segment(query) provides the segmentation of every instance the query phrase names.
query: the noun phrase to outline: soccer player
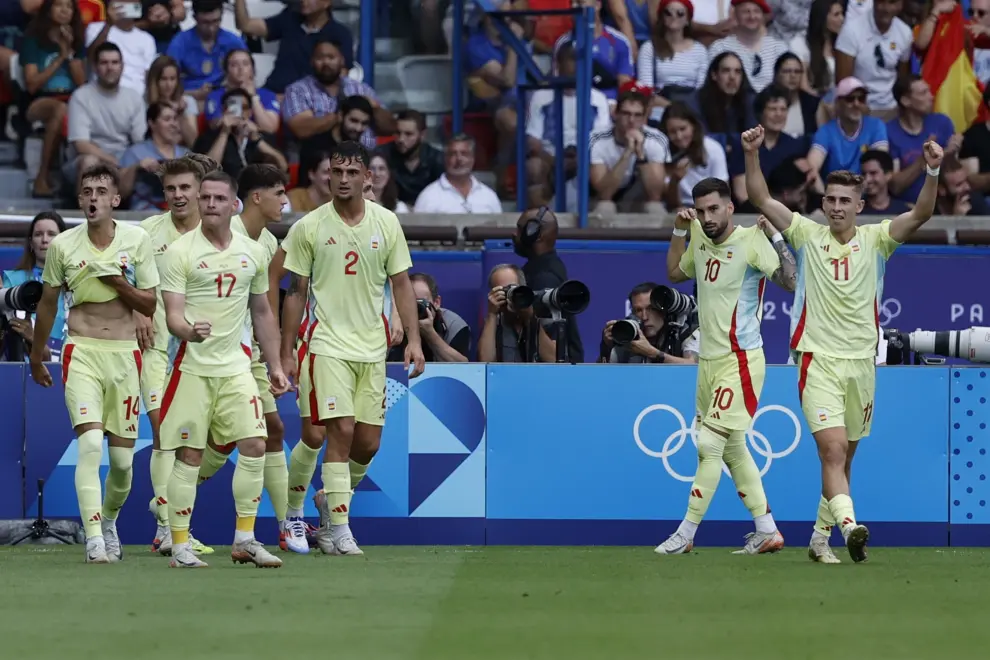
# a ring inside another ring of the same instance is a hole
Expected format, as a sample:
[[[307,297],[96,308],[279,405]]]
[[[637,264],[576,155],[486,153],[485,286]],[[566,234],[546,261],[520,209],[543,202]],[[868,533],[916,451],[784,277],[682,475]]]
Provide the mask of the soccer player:
[[[237,520],[231,559],[239,563],[253,563],[260,567],[278,567],[282,563],[254,538],[253,530],[264,479],[266,427],[259,390],[251,368],[252,326],[268,366],[272,393],[277,396],[289,388],[278,356],[278,334],[267,299],[267,256],[260,244],[230,229],[237,191],[237,183],[227,174],[217,171],[203,177],[199,198],[201,225],[178,239],[166,253],[162,288],[168,329],[171,335],[169,375],[161,410],[161,443],[164,450],[178,450],[167,488],[170,526],[173,544],[171,567],[201,567],[206,565],[192,551],[188,542],[189,519],[193,512],[200,465],[208,434],[220,445],[236,443],[239,457],[232,480]]]
[[[877,224],[857,226],[857,214],[863,210],[863,177],[844,171],[831,172],[827,178],[823,207],[828,224],[822,225],[791,211],[770,196],[759,163],[759,149],[764,139],[764,129],[760,126],[742,133],[748,196],[797,252],[799,265],[798,286],[792,311],[790,348],[798,353],[799,376],[798,387],[803,413],[814,436],[822,466],[822,495],[808,557],[819,563],[839,563],[828,545],[832,526],[838,523],[853,562],[866,561],[869,530],[857,522],[850,493],[851,465],[859,440],[869,435],[874,413],[875,369],[881,296],[885,264],[893,252],[931,217],[936,203],[939,169],[944,155],[941,146],[929,140],[922,147],[928,173],[914,209]]]
[[[362,186],[370,178],[368,151],[354,142],[342,142],[331,157],[331,188],[334,200],[300,219],[282,246],[285,253],[284,267],[290,272],[290,285],[283,305],[282,346],[283,364],[294,370],[293,352],[311,284],[315,302],[308,349],[309,405],[313,425],[325,425],[328,439],[322,471],[323,484],[331,513],[329,525],[319,531],[319,546],[325,554],[362,555],[350,530],[348,513],[352,489],[360,482],[379,447],[385,412],[385,360],[390,338],[384,310],[385,282],[390,279],[400,316],[409,336],[404,360],[415,365],[410,377],[419,376],[424,368],[414,292],[408,276],[411,260],[402,229],[395,214],[362,198]]]
[[[141,379],[142,395],[152,430],[153,442],[150,471],[154,496],[149,509],[156,515],[157,527],[152,549],[164,555],[171,554],[172,544],[168,520],[167,485],[173,469],[174,451],[161,450],[159,415],[167,371],[169,337],[165,319],[165,310],[159,291],[153,320],[135,312],[137,338],[143,360]],[[150,235],[152,248],[160,276],[166,251],[178,238],[199,226],[200,220],[198,197],[200,182],[205,174],[201,165],[190,157],[165,161],[159,171],[169,211],[146,219],[139,225]],[[213,550],[190,536],[189,541],[195,554],[212,554]]]
[[[689,498],[687,514],[675,533],[655,549],[658,554],[680,554],[692,551],[695,533],[705,514],[720,480],[724,460],[741,499],[754,517],[756,532],[747,535],[744,547],[735,554],[756,554],[778,552],[785,544],[771,514],[758,469],[748,449],[745,434],[755,415],[765,376],[765,364],[760,326],[766,277],[788,291],[794,291],[796,263],[781,236],[773,236],[772,244],[758,227],[735,227],[732,218],[734,210],[727,182],[708,177],[693,188],[694,209],[682,210],[677,216],[667,259],[668,278],[674,283],[696,278],[701,340],[696,395],[698,467]],[[690,228],[690,247],[685,243]]]
[[[120,203],[118,171],[103,164],[86,169],[80,177],[79,203],[87,221],[55,237],[49,248],[43,275],[44,289],[38,307],[30,361],[33,380],[46,388],[52,385],[51,376],[42,362],[56,312],[59,293],[66,289],[65,303],[70,310],[67,336],[62,357],[62,376],[69,415],[78,440],[75,485],[86,538],[86,562],[107,563],[123,558],[115,521],[131,489],[133,453],[139,425],[142,357],[136,340],[134,313],[153,316],[156,305],[155,287],[160,283],[148,235],[137,227],[115,221],[111,215]],[[108,439],[110,465],[105,484],[106,494],[102,497],[99,477],[104,434]]]

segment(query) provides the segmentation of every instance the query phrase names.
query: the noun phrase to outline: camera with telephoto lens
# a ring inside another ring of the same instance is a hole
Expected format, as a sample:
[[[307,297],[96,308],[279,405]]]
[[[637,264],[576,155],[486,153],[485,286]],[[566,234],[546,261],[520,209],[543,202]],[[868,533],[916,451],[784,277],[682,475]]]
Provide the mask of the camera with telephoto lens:
[[[887,330],[883,333],[888,342],[888,356],[892,346],[902,350],[905,348],[918,354],[932,354],[945,357],[958,358],[977,363],[990,363],[990,327],[972,327],[967,329],[955,331],[927,331],[919,330],[908,333],[901,333],[894,329]],[[888,357],[888,364],[894,363]]]
[[[535,295],[532,289],[527,286],[515,284],[509,284],[502,289],[505,295],[508,309],[514,312],[530,308],[533,304],[535,299]]]
[[[659,285],[653,289],[650,295],[651,305],[658,311],[662,312],[669,318],[678,317],[689,314],[695,310],[697,306],[695,298],[670,287],[663,285]]]
[[[611,330],[612,340],[615,345],[619,346],[623,346],[627,345],[636,339],[640,333],[641,325],[638,320],[628,318],[614,322]]]
[[[41,299],[43,291],[43,283],[36,281],[27,281],[15,286],[6,288],[0,288],[0,313],[7,314],[18,311],[34,313]]]
[[[426,320],[429,316],[429,312],[431,305],[431,301],[424,299],[416,299],[418,315],[419,320]]]
[[[517,311],[531,307],[536,317],[548,319],[560,316],[571,316],[579,314],[586,310],[590,302],[590,290],[585,284],[576,280],[567,280],[557,287],[552,289],[534,290],[526,285],[509,285],[504,288],[508,307],[512,311]]]

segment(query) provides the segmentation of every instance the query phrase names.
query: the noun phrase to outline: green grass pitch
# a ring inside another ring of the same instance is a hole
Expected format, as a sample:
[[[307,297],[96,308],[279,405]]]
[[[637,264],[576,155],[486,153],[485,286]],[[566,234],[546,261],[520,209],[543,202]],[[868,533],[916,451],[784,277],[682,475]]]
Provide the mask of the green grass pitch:
[[[0,547],[0,641],[4,657],[18,660],[203,658],[226,660],[293,658],[512,660],[541,659],[785,659],[930,660],[990,658],[990,549],[872,549],[869,564],[852,565],[843,551],[841,566],[813,565],[800,546],[773,556],[732,556],[726,548],[702,548],[689,556],[657,557],[650,548],[368,547],[364,558],[282,555],[286,563],[280,570],[265,570],[231,564],[227,548],[218,548],[206,570],[176,570],[143,547],[126,547],[123,563],[106,566],[84,565],[82,546]]]

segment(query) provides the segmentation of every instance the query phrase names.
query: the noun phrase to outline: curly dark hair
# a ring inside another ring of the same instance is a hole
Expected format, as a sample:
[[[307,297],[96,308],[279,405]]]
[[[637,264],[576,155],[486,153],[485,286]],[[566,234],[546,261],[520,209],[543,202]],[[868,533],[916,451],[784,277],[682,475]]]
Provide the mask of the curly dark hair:
[[[37,13],[26,28],[25,34],[34,38],[44,47],[57,49],[60,45],[52,39],[51,33],[58,28],[51,16],[53,6],[57,0],[45,0]],[[73,51],[78,54],[82,53],[85,48],[85,33],[81,15],[75,2],[72,2],[73,14],[69,24],[73,35],[72,46]]]

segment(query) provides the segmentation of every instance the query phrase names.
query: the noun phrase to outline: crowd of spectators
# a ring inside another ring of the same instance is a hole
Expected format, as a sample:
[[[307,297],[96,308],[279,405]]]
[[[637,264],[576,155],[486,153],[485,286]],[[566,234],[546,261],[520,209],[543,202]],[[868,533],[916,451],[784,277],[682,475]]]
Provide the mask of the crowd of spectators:
[[[375,187],[379,199],[398,212],[498,213],[513,195],[516,168],[524,168],[527,202],[534,206],[554,203],[558,159],[563,159],[565,206],[574,211],[580,189],[587,186],[600,212],[674,210],[689,203],[692,183],[710,175],[729,181],[737,205],[747,211],[739,133],[760,122],[768,132],[760,163],[775,192],[814,204],[823,178],[838,168],[868,174],[876,212],[911,206],[923,181],[922,143],[936,138],[953,162],[946,170],[941,207],[977,214],[990,187],[990,129],[982,121],[967,129],[934,112],[932,89],[917,75],[940,15],[955,9],[958,0],[495,0],[496,8],[557,9],[573,5],[593,7],[593,87],[590,99],[579,99],[574,88],[564,89],[560,117],[552,90],[518,90],[519,58],[491,17],[468,1],[462,40],[469,111],[488,116],[496,153],[479,153],[478,132],[444,137],[442,147],[428,143],[427,118],[413,108],[387,108],[374,88],[363,82],[354,61],[356,36],[333,16],[332,0],[298,0],[269,18],[254,17],[246,0],[193,0],[190,29],[181,30],[188,6],[179,0],[105,3],[100,0],[6,0],[0,4],[0,72],[24,82],[14,98],[23,130],[42,137],[40,165],[31,190],[36,197],[73,200],[76,174],[89,163],[104,162],[122,167],[126,208],[153,209],[163,206],[162,192],[153,175],[157,163],[190,150],[212,156],[234,175],[250,163],[271,163],[293,174],[292,209],[305,210],[326,201],[326,155],[342,140],[356,140],[376,150]],[[574,78],[577,58],[570,16],[509,17],[508,28],[533,53],[545,55],[556,76]],[[990,81],[990,36],[990,0],[966,0],[968,44],[977,76]],[[424,0],[417,5],[421,51],[442,51],[455,30],[439,2]],[[589,181],[577,181],[577,107],[592,110]],[[279,42],[271,74],[259,81],[254,56],[260,41]],[[526,134],[525,153],[515,153],[518,124]],[[224,11],[232,12],[237,31],[222,28]],[[496,185],[476,172],[476,166],[494,170]],[[516,116],[520,97],[527,113]]]

